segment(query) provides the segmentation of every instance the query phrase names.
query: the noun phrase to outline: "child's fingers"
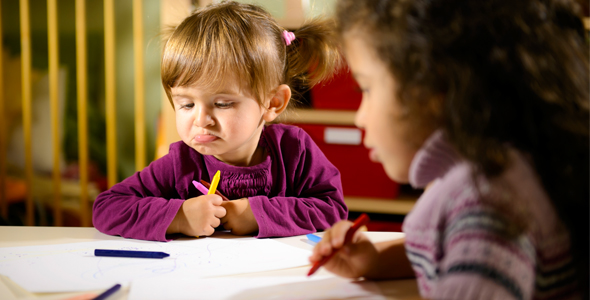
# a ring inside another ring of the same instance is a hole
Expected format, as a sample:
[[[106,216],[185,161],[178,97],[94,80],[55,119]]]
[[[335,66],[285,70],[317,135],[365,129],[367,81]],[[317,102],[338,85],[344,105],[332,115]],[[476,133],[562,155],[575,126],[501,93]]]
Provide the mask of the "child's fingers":
[[[342,247],[344,244],[344,240],[348,231],[352,225],[352,222],[348,221],[340,221],[334,225],[332,229],[331,228],[332,233],[329,240],[331,244],[332,247],[337,249]]]
[[[213,218],[210,223],[210,225],[214,228],[218,227],[221,223],[220,219],[218,218]]]
[[[366,226],[362,226],[355,233],[352,239],[352,243],[356,243],[360,241],[363,234],[362,232],[366,231],[368,230]]]
[[[344,241],[346,234],[351,227],[353,222],[347,221],[340,221],[331,228],[325,232],[321,240],[317,243],[312,252],[312,254],[309,258],[310,263],[314,263],[328,256],[339,249],[344,250],[344,254],[350,252],[348,245],[344,245]],[[360,236],[352,240],[357,241],[360,239]],[[333,260],[336,256],[335,257],[330,260]]]
[[[220,219],[221,224],[225,224],[227,223],[229,218],[228,217],[227,213],[222,217]]]
[[[213,205],[218,206],[222,204],[223,202],[223,198],[222,200],[221,196],[214,194],[210,194],[212,195],[207,195],[208,198],[209,196],[209,200]]]
[[[314,253],[316,253],[321,259],[321,257],[329,255],[332,251],[332,247],[331,242],[330,243],[332,230],[331,228],[330,230],[326,231],[323,236],[322,238],[316,245]]]
[[[341,221],[336,223],[333,227],[325,232],[321,240],[317,243],[312,252],[312,259],[317,260],[329,255],[336,249],[341,248],[343,244],[344,238],[348,229],[352,223],[348,221]]]
[[[209,236],[212,235],[215,231],[214,227],[208,226],[204,229],[204,234],[201,235],[205,236]]]
[[[214,216],[219,219],[224,218],[226,216],[227,212],[225,208],[221,206],[219,206],[214,208]]]
[[[313,262],[321,260],[323,257],[320,250],[323,246],[322,245],[328,242],[324,242],[321,241],[317,243],[312,250],[312,253],[309,258],[310,262],[314,263]],[[326,238],[326,234],[325,233],[323,238]]]
[[[334,250],[330,245],[330,243],[326,242],[322,243],[318,243],[314,248],[310,257],[309,258],[311,262],[313,262],[318,261],[331,254]]]
[[[95,293],[87,293],[85,294],[79,295],[64,299],[65,300],[91,300],[97,297],[99,295]]]
[[[308,258],[308,259],[311,263],[315,263],[315,262],[320,260],[321,258],[321,256],[314,251]]]

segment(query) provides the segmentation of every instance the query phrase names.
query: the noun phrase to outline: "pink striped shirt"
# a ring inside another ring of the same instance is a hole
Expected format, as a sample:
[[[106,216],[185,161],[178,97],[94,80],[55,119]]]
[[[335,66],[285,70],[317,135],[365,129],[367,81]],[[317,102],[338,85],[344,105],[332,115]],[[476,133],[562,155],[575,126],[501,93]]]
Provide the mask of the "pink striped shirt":
[[[519,152],[512,150],[510,154],[512,164],[498,179],[488,180],[482,176],[474,177],[471,165],[460,157],[451,145],[446,142],[442,131],[436,131],[426,142],[413,159],[410,170],[410,183],[415,187],[424,187],[431,182],[430,187],[425,191],[405,220],[403,230],[406,234],[406,252],[416,274],[421,295],[426,298],[441,299],[573,299],[580,297],[576,292],[575,270],[570,250],[569,233],[558,217],[534,170]],[[518,234],[509,234],[510,221],[508,216],[500,213],[489,204],[494,203],[508,203],[512,207],[523,208],[528,225],[526,230]]]

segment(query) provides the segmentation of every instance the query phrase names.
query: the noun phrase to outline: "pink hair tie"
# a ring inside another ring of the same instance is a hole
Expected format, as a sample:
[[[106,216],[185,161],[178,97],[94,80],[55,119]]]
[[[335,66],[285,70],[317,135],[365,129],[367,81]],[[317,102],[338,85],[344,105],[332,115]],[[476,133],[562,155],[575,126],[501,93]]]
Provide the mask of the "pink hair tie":
[[[284,40],[286,45],[289,46],[295,38],[295,34],[293,32],[289,32],[285,30],[282,32],[282,36]]]

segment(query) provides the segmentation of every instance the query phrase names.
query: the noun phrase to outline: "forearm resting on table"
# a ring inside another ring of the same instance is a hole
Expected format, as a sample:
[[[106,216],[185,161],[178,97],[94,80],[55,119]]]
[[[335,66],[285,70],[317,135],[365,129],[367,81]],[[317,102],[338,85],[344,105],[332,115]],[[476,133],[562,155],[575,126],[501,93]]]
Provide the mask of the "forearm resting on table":
[[[371,269],[364,277],[368,279],[392,279],[409,278],[416,277],[406,254],[404,245],[405,239],[398,239],[398,240],[382,242],[374,244],[378,253],[378,257],[375,264]]]
[[[183,228],[184,224],[186,224],[186,216],[183,211],[182,207],[181,207],[172,221],[168,227],[166,231],[166,235],[167,234],[181,233],[179,228]]]

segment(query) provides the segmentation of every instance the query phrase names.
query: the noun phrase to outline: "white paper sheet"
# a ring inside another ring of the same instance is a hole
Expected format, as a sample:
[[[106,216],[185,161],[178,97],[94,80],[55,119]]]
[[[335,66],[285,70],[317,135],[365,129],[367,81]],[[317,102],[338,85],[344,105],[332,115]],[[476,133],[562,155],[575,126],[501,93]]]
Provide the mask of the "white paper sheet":
[[[66,244],[37,246],[0,248],[0,274],[7,276],[16,283],[31,292],[58,292],[91,290],[108,288],[116,283],[126,285],[132,280],[144,278],[189,277],[205,277],[274,270],[308,265],[309,251],[294,247],[269,239],[223,239],[210,237],[202,239],[179,241],[168,243],[133,240],[117,241],[102,241]],[[154,251],[162,251],[170,254],[170,258],[158,259],[103,257],[94,257],[94,249],[112,249]]]
[[[374,282],[366,281],[355,281],[334,276],[324,277],[314,276],[309,278],[302,277],[257,277],[253,278],[237,277],[211,278],[204,279],[196,278],[167,278],[163,280],[155,278],[134,280],[131,285],[128,300],[188,300],[197,299],[220,300],[243,300],[278,299],[282,300],[301,299],[370,299],[378,300],[385,299],[379,288]]]

